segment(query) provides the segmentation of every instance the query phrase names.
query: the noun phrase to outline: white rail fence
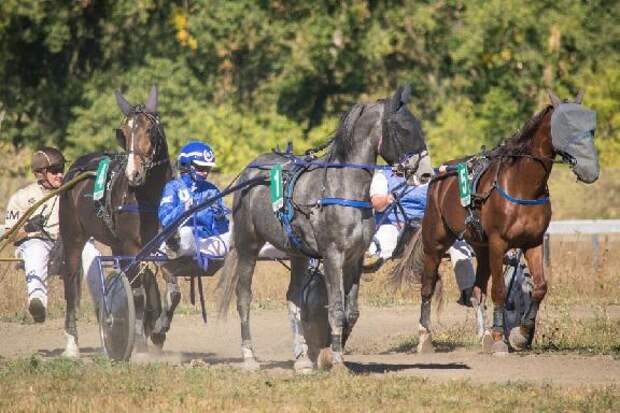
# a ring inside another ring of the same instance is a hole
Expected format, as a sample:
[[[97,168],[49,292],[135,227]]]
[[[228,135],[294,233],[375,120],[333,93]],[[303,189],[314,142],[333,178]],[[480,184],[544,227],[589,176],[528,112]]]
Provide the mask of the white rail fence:
[[[593,250],[593,264],[596,265],[600,256],[600,236],[610,234],[620,234],[620,220],[592,219],[594,220],[566,220],[552,221],[549,226],[545,235],[543,246],[545,267],[549,270],[550,262],[550,236],[560,235],[590,235],[591,242]]]

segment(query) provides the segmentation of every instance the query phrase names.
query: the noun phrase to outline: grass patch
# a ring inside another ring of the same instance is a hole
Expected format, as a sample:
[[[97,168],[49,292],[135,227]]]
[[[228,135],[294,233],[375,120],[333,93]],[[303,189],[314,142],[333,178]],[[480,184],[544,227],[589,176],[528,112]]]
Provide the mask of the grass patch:
[[[0,387],[4,390],[0,399],[0,410],[7,411],[135,411],[312,411],[348,412],[353,411],[382,411],[389,405],[391,411],[508,411],[619,411],[620,398],[617,386],[571,388],[521,383],[501,385],[477,385],[467,381],[455,381],[439,384],[420,378],[392,375],[319,374],[308,376],[276,376],[259,373],[250,374],[228,368],[177,366],[162,364],[137,365],[124,363],[111,363],[101,359],[91,362],[76,362],[59,359],[44,361],[32,358],[0,363]]]
[[[593,317],[584,319],[575,317],[570,310],[561,308],[551,313],[547,311],[544,315],[544,322],[538,324],[533,350],[540,353],[552,351],[563,352],[570,352],[582,354],[609,354],[620,358],[620,319],[611,319],[606,306],[592,306]]]

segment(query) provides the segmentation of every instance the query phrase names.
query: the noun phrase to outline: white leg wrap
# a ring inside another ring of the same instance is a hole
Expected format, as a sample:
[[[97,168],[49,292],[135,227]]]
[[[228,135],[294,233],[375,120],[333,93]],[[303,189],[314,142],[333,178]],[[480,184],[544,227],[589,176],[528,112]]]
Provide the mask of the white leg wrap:
[[[80,357],[80,353],[77,338],[74,336],[65,332],[66,340],[66,345],[65,350],[62,355],[64,357],[76,359]]]
[[[300,308],[296,306],[293,302],[289,301],[288,304],[289,316],[289,320],[291,328],[293,335],[293,347],[294,355],[296,359],[307,354],[308,347],[303,334],[303,328],[301,322],[301,317]]]

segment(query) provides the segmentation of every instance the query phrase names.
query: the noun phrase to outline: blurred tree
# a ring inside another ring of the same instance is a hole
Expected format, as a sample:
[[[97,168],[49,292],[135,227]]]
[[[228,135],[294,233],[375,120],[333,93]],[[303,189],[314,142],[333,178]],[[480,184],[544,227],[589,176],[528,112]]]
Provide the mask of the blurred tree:
[[[322,0],[314,2],[248,0],[230,1],[196,0],[85,0],[65,2],[30,0],[5,0],[0,3],[0,112],[5,112],[0,131],[0,141],[18,147],[55,143],[67,149],[73,158],[89,150],[116,149],[113,130],[122,119],[113,99],[113,91],[120,88],[134,104],[144,100],[152,83],[160,85],[162,118],[173,151],[190,138],[211,140],[216,146],[224,171],[235,171],[258,153],[291,139],[302,149],[326,139],[341,114],[357,101],[387,97],[399,84],[410,83],[414,89],[410,107],[423,122],[436,162],[475,152],[484,144],[491,147],[510,135],[548,102],[545,89],[551,88],[562,97],[573,97],[580,88],[586,91],[585,104],[599,112],[597,143],[606,165],[620,165],[619,96],[620,2],[600,0],[580,1],[455,0],[433,1]]]

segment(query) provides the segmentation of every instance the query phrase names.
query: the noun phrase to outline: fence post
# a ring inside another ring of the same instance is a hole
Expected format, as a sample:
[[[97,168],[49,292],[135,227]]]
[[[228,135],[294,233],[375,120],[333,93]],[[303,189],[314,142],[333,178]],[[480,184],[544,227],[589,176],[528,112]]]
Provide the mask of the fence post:
[[[595,271],[599,270],[598,269],[600,254],[600,243],[598,234],[593,234],[591,239],[592,247],[592,251],[593,257],[592,262],[592,266]]]
[[[550,235],[549,233],[545,233],[543,240],[543,252],[544,272],[546,277],[549,277],[551,275],[550,258]]]

